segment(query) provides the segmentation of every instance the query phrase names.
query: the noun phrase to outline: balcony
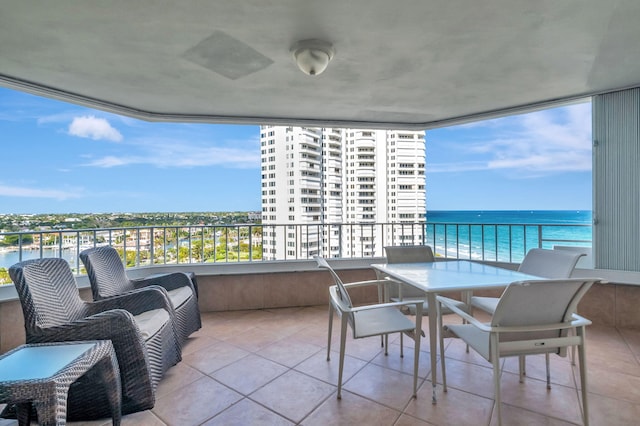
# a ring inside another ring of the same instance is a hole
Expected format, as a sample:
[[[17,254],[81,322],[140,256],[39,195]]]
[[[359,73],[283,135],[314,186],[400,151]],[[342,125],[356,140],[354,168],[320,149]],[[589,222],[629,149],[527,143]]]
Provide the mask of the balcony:
[[[384,356],[378,339],[347,340],[343,400],[336,400],[337,362],[338,354],[334,352],[330,362],[326,362],[327,305],[316,306],[204,313],[203,328],[190,338],[183,351],[183,361],[169,370],[157,389],[157,404],[152,410],[125,416],[122,424],[186,425],[263,424],[296,424],[315,425],[338,424],[413,425],[442,424],[469,425],[491,425],[494,420],[490,366],[476,355],[466,353],[463,345],[452,339],[446,343],[449,392],[445,394],[439,386],[437,405],[432,405],[430,398],[431,387],[428,351],[421,352],[418,399],[410,397],[413,352],[406,349],[404,358],[399,358],[399,347],[394,338],[388,356]],[[640,362],[640,331],[591,325],[587,330],[591,424],[633,424],[640,406]],[[576,384],[576,370],[566,358],[552,357],[552,389],[547,392],[544,377],[544,357],[527,357],[528,374],[523,384],[518,383],[517,359],[508,359],[502,376],[504,424],[582,424]],[[338,349],[338,333],[334,331],[332,347]],[[0,426],[15,425],[16,421],[0,420]],[[107,420],[90,424],[111,424]],[[426,338],[421,345],[428,349]]]
[[[337,357],[327,364],[325,357],[329,277],[306,258],[289,258],[284,261],[217,261],[210,263],[168,263],[152,264],[139,263],[128,271],[133,277],[170,270],[195,271],[198,277],[204,325],[185,346],[183,361],[171,369],[159,386],[156,407],[148,412],[127,416],[124,424],[226,424],[232,419],[242,419],[243,423],[326,424],[332,421],[353,424],[491,424],[493,412],[490,366],[469,353],[456,341],[446,342],[451,390],[446,394],[439,392],[439,405],[431,406],[429,395],[428,341],[423,341],[421,385],[417,401],[410,398],[411,351],[400,360],[395,340],[388,357],[383,356],[377,339],[348,340],[344,394],[342,402],[335,400]],[[592,424],[629,424],[640,407],[640,336],[640,316],[637,309],[640,287],[624,284],[608,284],[594,287],[580,304],[580,313],[595,322],[587,331]],[[439,258],[471,258],[515,268],[519,257],[516,247],[507,254],[493,251],[491,241],[526,231],[528,247],[570,242],[553,240],[555,225],[548,229],[537,225],[505,230],[490,224],[477,228],[461,224],[440,225],[413,223],[387,227],[383,224],[331,226],[335,232],[326,245],[334,252],[342,252],[340,235],[378,228],[382,234],[409,244],[421,239],[434,246]],[[552,365],[553,390],[544,388],[544,359],[530,358],[526,384],[517,383],[517,362],[508,359],[503,376],[505,424],[521,423],[524,418],[533,423],[558,422],[581,423],[574,370],[566,359],[554,358]],[[24,342],[21,308],[10,285],[0,288],[0,348],[3,352]],[[381,261],[381,248],[376,244],[372,257],[335,260],[338,271],[346,282],[375,277],[368,264]],[[257,231],[233,227],[225,232],[181,232],[192,237],[191,245],[203,235],[246,235],[252,243]],[[128,229],[126,235],[170,235],[174,234],[162,229],[149,232]],[[85,275],[77,275],[83,297],[90,298]],[[470,252],[477,234],[484,236],[482,250]],[[286,226],[262,227],[265,234],[284,230]],[[139,247],[131,237],[124,241],[130,249]],[[578,269],[577,275],[594,275],[591,269]],[[82,242],[92,231],[82,230]],[[336,331],[332,347],[338,348]],[[165,259],[163,248],[154,248]],[[369,300],[376,295],[360,294]],[[0,421],[0,426],[13,423]]]

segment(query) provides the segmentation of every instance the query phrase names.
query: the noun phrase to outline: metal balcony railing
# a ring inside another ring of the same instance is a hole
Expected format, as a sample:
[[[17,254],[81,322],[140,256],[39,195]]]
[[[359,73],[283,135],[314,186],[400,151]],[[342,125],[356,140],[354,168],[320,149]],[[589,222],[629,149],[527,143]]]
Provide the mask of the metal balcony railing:
[[[67,259],[77,275],[86,273],[79,259],[79,253],[86,248],[102,245],[110,245],[118,248],[127,267],[225,262],[251,262],[307,259],[318,254],[328,257],[355,258],[384,256],[383,246],[426,244],[431,245],[436,255],[441,257],[518,263],[529,249],[534,247],[551,248],[555,245],[591,247],[592,225],[530,224],[471,224],[408,222],[393,223],[269,224],[208,225],[133,227],[0,233],[0,283],[10,283],[6,270],[13,264],[28,259],[46,257],[61,257]]]

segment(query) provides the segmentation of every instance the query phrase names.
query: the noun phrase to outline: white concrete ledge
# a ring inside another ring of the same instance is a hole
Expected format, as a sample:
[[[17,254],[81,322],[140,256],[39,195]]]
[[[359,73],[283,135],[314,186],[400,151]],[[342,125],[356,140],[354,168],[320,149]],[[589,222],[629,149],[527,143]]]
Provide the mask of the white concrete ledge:
[[[575,269],[571,277],[580,278],[596,277],[607,281],[612,284],[630,285],[635,286],[640,286],[640,272],[636,271],[625,271],[605,269]]]

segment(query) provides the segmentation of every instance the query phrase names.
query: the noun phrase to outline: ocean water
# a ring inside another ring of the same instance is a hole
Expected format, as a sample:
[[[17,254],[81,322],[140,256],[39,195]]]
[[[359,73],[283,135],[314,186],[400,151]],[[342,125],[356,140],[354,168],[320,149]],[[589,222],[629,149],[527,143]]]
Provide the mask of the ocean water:
[[[589,210],[505,210],[487,211],[466,210],[462,211],[428,211],[427,216],[427,222],[442,223],[475,223],[498,224],[577,224],[588,225],[592,223],[592,212]]]
[[[433,246],[436,253],[442,256],[479,260],[489,260],[507,262],[520,262],[529,249],[536,247],[549,248],[556,246],[570,246],[591,247],[592,235],[592,212],[588,210],[555,211],[543,210],[535,211],[427,211],[427,243]]]

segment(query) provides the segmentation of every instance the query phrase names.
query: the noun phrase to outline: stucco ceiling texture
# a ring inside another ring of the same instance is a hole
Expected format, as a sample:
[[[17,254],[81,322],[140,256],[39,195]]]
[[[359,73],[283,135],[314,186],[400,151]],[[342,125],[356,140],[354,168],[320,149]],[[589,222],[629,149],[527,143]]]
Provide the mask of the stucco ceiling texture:
[[[0,5],[0,85],[152,121],[168,121],[426,129],[576,101],[592,95],[640,85],[640,3],[636,0],[485,0],[428,1],[424,0],[329,0],[319,1],[285,0],[270,2],[259,0],[158,2],[149,0],[125,1],[54,1],[21,0]],[[289,48],[297,41],[312,38],[331,42],[336,53],[324,74],[308,77],[297,68]]]

